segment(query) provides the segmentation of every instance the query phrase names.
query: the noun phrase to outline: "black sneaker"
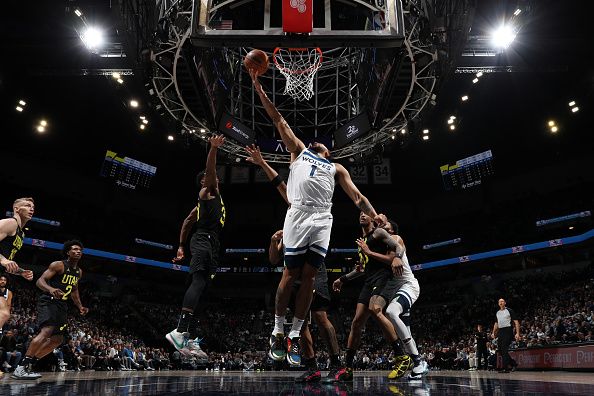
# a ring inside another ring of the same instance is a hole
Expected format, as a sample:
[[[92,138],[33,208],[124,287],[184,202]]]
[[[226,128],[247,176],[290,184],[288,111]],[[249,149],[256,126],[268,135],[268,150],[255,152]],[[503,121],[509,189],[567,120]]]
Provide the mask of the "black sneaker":
[[[325,377],[320,381],[323,383],[333,383],[338,381],[337,377],[336,377],[340,369],[341,368],[336,367],[335,368],[331,368],[329,372],[326,377]]]
[[[308,370],[298,377],[295,378],[295,382],[300,383],[305,383],[316,382],[320,381],[321,377],[321,374],[319,370],[312,369],[308,369]]]
[[[292,366],[299,366],[301,363],[300,345],[299,341],[299,337],[294,337],[292,338],[287,338],[287,355],[286,353],[287,362]]]

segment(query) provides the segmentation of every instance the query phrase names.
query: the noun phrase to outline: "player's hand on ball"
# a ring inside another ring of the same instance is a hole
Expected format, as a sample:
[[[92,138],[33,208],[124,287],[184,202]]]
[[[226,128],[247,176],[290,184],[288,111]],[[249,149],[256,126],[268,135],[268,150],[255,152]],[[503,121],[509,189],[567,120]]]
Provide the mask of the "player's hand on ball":
[[[24,270],[20,272],[20,275],[25,279],[29,281],[31,281],[32,280],[34,275],[32,270]]]
[[[184,259],[185,256],[184,249],[182,246],[179,246],[177,252],[176,257],[171,261],[176,262],[178,262]]]
[[[333,283],[333,290],[340,293],[343,282],[340,279],[336,279]]]
[[[222,135],[217,135],[209,138],[209,143],[210,143],[212,147],[217,148],[223,145],[225,141],[225,137]]]
[[[246,160],[256,165],[262,166],[264,164],[264,160],[261,153],[260,148],[255,145],[254,144],[250,146],[246,146],[245,149],[249,156]]]
[[[280,231],[275,232],[271,238],[274,241],[278,241],[282,239],[283,235],[283,230],[278,230]]]
[[[80,307],[79,310],[80,314],[84,316],[85,315],[89,312],[89,309],[85,307]]]
[[[371,251],[363,238],[358,238],[356,241],[357,245],[361,248],[361,251],[365,254],[367,255],[372,252]]]
[[[53,297],[57,299],[61,299],[62,298],[64,294],[62,290],[55,288],[53,289],[52,289],[50,293]]]

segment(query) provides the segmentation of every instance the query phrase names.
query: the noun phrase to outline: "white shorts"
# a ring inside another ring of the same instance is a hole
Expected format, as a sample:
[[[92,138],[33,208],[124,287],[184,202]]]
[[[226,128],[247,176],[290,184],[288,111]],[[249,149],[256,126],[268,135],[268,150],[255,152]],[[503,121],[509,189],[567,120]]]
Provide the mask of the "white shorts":
[[[394,289],[395,291],[394,296],[390,303],[391,304],[398,302],[403,308],[403,312],[407,313],[416,301],[420,295],[420,289],[418,281],[415,279],[400,282],[396,281],[397,283]]]
[[[283,230],[283,236],[285,264],[288,268],[301,267],[306,262],[317,268],[320,267],[327,252],[329,244],[333,219],[330,208],[317,208],[297,205],[293,205],[287,210]]]

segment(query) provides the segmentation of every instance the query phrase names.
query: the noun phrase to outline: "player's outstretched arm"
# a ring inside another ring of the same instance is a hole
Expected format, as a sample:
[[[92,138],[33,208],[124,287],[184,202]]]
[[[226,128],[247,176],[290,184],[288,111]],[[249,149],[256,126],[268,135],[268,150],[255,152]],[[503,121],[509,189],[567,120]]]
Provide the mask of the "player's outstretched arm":
[[[249,156],[246,160],[252,163],[261,167],[264,171],[268,178],[275,186],[285,201],[285,202],[289,203],[287,196],[287,188],[285,183],[281,180],[279,175],[264,159],[261,154],[259,147],[253,145],[251,146],[246,146],[245,150]]]
[[[216,159],[218,148],[224,144],[225,139],[222,134],[217,136],[212,136],[209,140],[210,145],[210,149],[207,157],[205,174],[204,177],[204,186],[206,189],[206,193],[213,195],[218,195],[218,186],[216,170]]]
[[[255,71],[250,69],[249,72],[253,82],[256,93],[258,94],[263,105],[267,113],[272,120],[275,126],[279,132],[283,141],[289,152],[296,155],[305,149],[304,143],[298,138],[296,136],[292,130],[265,93],[258,79],[258,77]]]

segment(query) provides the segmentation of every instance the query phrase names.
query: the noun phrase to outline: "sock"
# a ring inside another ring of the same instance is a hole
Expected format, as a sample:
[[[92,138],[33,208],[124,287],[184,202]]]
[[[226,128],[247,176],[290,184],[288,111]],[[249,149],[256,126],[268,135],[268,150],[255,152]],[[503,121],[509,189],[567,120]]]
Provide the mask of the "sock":
[[[300,336],[300,334],[302,326],[304,322],[304,319],[300,319],[294,316],[291,330],[289,334],[289,338],[301,337]]]
[[[401,356],[406,354],[404,350],[401,345],[399,340],[396,340],[391,343],[391,345],[395,355],[397,356]]]
[[[272,335],[280,334],[284,335],[284,324],[285,318],[284,316],[280,316],[275,314],[275,324],[274,329]]]
[[[409,339],[404,340],[404,348],[406,352],[412,356],[417,355],[419,354],[417,348],[415,341],[411,338],[407,338]]]
[[[355,350],[351,349],[347,349],[346,352],[346,367],[348,368],[352,368],[353,366],[355,354]]]
[[[331,355],[330,358],[330,364],[331,368],[338,368],[340,365],[340,359],[338,354],[334,355]]]
[[[198,317],[191,314],[190,319],[189,330],[189,339],[193,339],[197,338],[198,334],[198,325],[199,321]]]
[[[180,314],[178,324],[177,331],[181,333],[188,332],[191,320],[193,316],[192,312],[182,310]]]
[[[317,367],[315,357],[311,358],[308,358],[302,359],[302,363],[307,369],[312,370],[317,370]]]

